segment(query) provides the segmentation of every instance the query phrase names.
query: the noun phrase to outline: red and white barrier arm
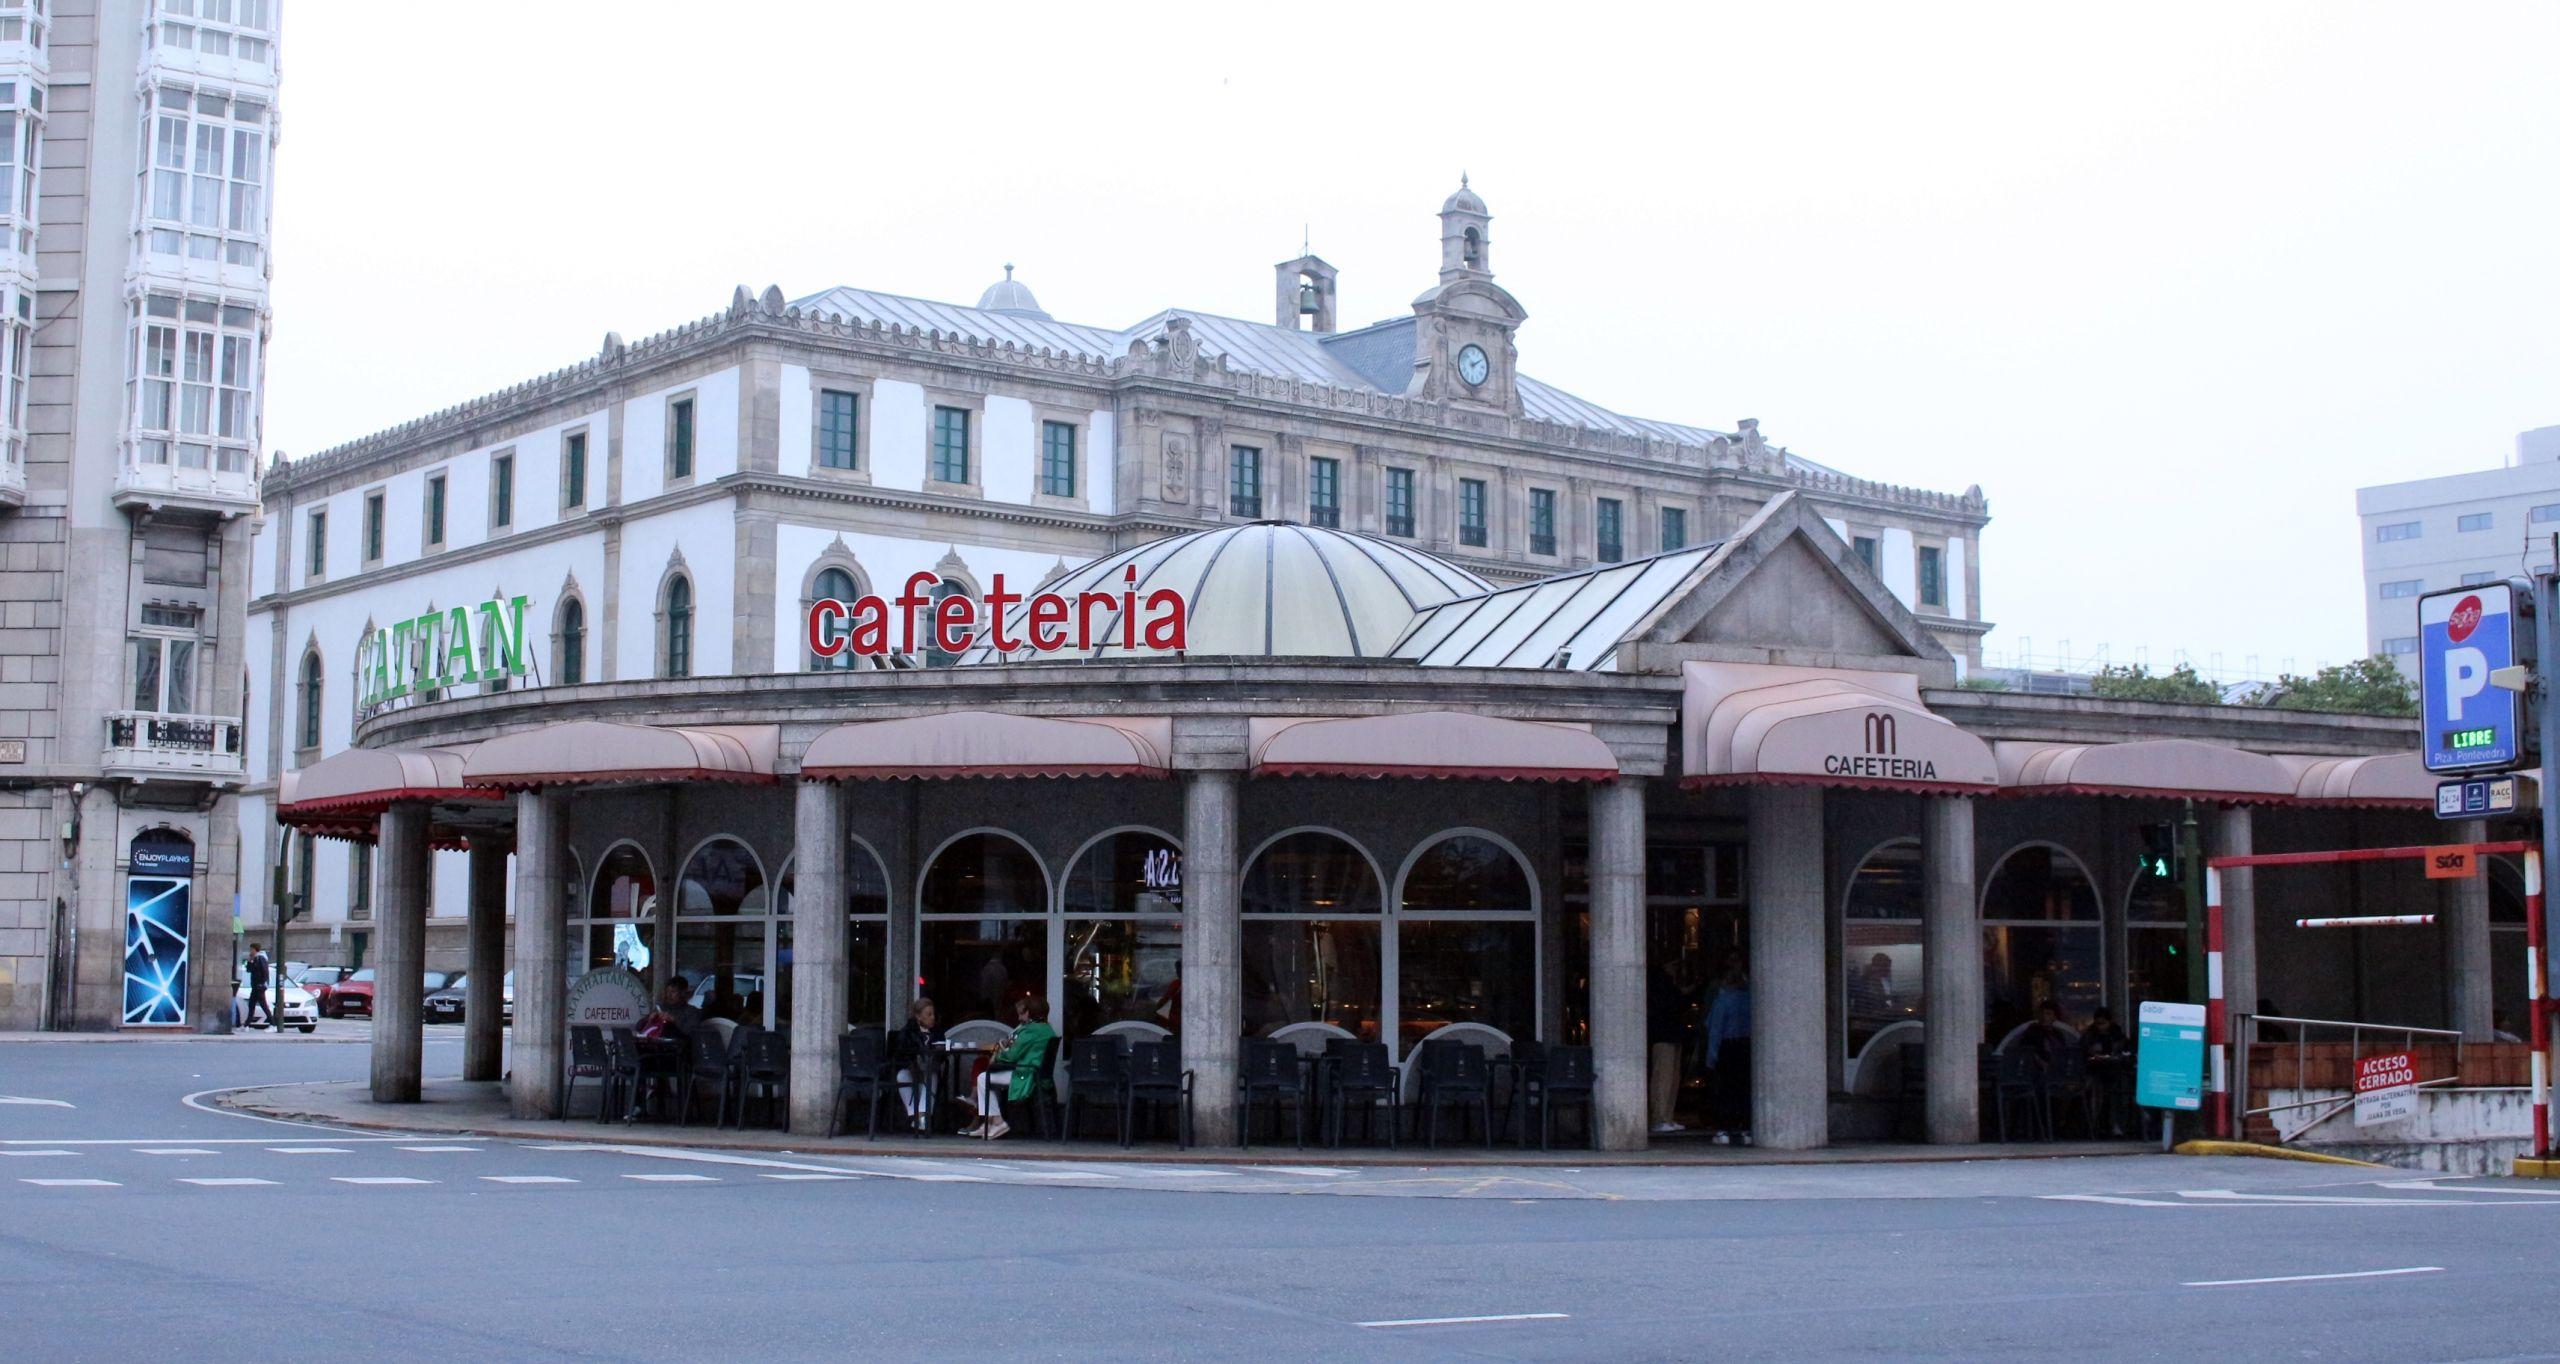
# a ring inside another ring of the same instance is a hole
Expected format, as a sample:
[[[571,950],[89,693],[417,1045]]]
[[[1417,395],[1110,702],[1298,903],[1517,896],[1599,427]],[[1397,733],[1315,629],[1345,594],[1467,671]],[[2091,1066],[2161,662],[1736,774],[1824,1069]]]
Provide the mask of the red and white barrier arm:
[[[2340,928],[2432,925],[2437,921],[2434,914],[2306,918],[2294,920],[2297,928]]]

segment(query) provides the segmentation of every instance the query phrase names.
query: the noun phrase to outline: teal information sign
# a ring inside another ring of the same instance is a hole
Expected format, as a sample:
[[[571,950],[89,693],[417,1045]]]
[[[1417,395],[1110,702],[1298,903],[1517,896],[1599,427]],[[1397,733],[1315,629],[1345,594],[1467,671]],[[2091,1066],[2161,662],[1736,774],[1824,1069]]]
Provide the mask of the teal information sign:
[[[2138,1008],[2136,1101],[2141,1106],[2192,1111],[2201,1108],[2204,1067],[2205,1007],[2196,1005],[2143,1001]]]

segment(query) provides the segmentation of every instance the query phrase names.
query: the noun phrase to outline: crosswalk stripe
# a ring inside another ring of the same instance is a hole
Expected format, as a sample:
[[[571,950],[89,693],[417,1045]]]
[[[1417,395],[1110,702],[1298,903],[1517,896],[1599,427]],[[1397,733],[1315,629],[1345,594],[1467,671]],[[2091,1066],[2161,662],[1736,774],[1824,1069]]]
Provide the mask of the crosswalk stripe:
[[[203,1187],[229,1187],[274,1185],[278,1182],[261,1178],[239,1177],[209,1178],[181,1178],[178,1182]]]
[[[333,1147],[296,1147],[272,1146],[265,1149],[273,1153],[293,1155],[308,1154],[349,1154],[348,1149]]]
[[[332,1181],[353,1185],[368,1186],[403,1185],[419,1185],[434,1184],[434,1180],[395,1176],[376,1176],[372,1177],[332,1177]]]
[[[42,1187],[122,1187],[117,1182],[104,1180],[71,1178],[60,1179],[26,1178],[19,1182]]]
[[[623,1178],[636,1181],[653,1182],[718,1182],[715,1177],[695,1174],[624,1174]]]
[[[471,1146],[447,1145],[418,1145],[416,1146],[401,1146],[396,1148],[404,1152],[423,1153],[475,1153],[483,1148]]]
[[[796,1173],[773,1173],[767,1172],[760,1176],[770,1180],[792,1182],[847,1181],[858,1179],[862,1176],[847,1174]]]
[[[210,1156],[218,1153],[208,1148],[159,1147],[157,1148],[137,1148],[138,1153],[157,1156]]]
[[[480,1176],[484,1181],[508,1184],[571,1184],[579,1182],[573,1178],[545,1175],[520,1175],[516,1176]]]
[[[33,1150],[7,1150],[0,1153],[11,1156],[38,1157],[62,1157],[75,1155],[74,1151],[58,1149],[35,1149]]]

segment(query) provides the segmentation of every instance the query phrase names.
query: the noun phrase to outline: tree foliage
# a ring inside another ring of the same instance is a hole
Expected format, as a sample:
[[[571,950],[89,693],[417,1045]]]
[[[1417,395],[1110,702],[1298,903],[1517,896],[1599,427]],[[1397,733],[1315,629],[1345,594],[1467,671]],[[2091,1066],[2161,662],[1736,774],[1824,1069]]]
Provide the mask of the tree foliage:
[[[2199,675],[2191,664],[2181,663],[2172,671],[2155,674],[2145,664],[2104,666],[2092,679],[2092,694],[2100,698],[2209,705],[2221,703],[2224,698],[2221,686]]]
[[[2257,703],[2278,709],[2404,717],[2418,713],[2417,686],[2385,654],[2323,668],[2306,677],[2287,673]]]

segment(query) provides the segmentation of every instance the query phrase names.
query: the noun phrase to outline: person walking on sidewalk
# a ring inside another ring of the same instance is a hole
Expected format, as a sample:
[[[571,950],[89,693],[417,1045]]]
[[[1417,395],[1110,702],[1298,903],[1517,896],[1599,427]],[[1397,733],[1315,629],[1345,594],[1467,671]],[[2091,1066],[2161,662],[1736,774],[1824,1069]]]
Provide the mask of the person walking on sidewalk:
[[[275,1014],[267,996],[271,974],[270,962],[259,943],[253,942],[245,966],[249,990],[243,1026],[254,1028],[263,1026],[272,1027],[275,1023]],[[258,1020],[263,1011],[267,1022],[262,1026]]]
[[[1706,1058],[1710,1071],[1710,1120],[1715,1144],[1751,1145],[1752,1015],[1751,990],[1744,961],[1738,954],[1729,965],[1706,1022]]]

